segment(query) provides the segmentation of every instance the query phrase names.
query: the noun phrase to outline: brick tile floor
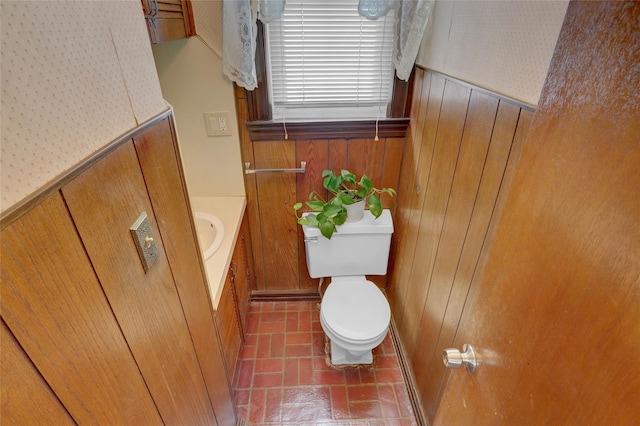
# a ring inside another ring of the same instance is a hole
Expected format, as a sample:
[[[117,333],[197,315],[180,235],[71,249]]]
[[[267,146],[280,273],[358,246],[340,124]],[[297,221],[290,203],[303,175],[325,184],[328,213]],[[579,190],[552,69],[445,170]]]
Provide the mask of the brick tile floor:
[[[246,339],[241,355],[240,364],[234,391],[235,402],[239,419],[250,425],[367,425],[372,426],[417,425],[390,334],[374,352],[374,363],[370,366],[335,368],[328,363],[325,353],[325,337],[319,321],[319,303],[306,302],[253,302],[250,308]]]

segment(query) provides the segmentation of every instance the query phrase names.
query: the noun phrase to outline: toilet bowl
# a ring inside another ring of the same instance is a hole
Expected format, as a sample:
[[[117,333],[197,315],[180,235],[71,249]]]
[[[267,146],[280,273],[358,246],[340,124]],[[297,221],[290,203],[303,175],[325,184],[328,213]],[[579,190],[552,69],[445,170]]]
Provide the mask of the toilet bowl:
[[[376,347],[383,341],[387,334],[390,322],[390,308],[385,296],[375,284],[369,281],[362,275],[352,277],[333,277],[325,293],[321,303],[320,320],[322,328],[331,342],[331,361],[334,365],[357,364],[371,364],[373,360],[372,349]]]
[[[328,286],[321,302],[320,319],[323,330],[331,342],[331,362],[336,365],[351,364],[371,364],[373,360],[372,350],[383,341],[388,331],[390,322],[390,308],[385,296],[375,284],[367,280],[366,275],[386,275],[393,224],[389,209],[385,209],[377,220],[368,210],[360,221],[339,225],[331,239],[324,238],[316,226],[303,225],[308,272],[312,278],[331,277],[331,282]]]

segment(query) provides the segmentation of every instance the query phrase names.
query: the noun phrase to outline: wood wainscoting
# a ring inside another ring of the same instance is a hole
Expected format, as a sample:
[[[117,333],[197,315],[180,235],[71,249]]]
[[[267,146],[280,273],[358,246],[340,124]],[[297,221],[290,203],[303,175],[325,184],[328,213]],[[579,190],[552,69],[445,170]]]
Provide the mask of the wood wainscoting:
[[[171,109],[123,135],[1,216],[1,236],[2,266],[0,276],[0,302],[2,350],[0,356],[2,375],[0,415],[6,424],[54,423],[59,424],[171,424],[234,425],[236,420],[229,380],[214,320],[214,312],[198,245],[179,154]],[[146,215],[158,258],[145,270],[129,228],[144,211]]]
[[[394,119],[380,122],[379,141],[374,141],[375,121],[367,123],[332,123],[334,127],[327,123],[318,123],[301,127],[299,123],[290,125],[289,139],[284,138],[283,124],[261,123],[262,132],[256,130],[256,123],[247,123],[247,102],[244,89],[236,89],[236,98],[243,162],[249,162],[252,169],[275,168],[298,168],[302,161],[306,161],[306,172],[302,174],[286,173],[266,173],[245,175],[247,206],[255,272],[253,291],[254,297],[312,297],[317,294],[318,281],[310,278],[307,270],[302,230],[297,224],[293,206],[297,201],[304,202],[312,190],[323,191],[321,174],[324,169],[331,169],[337,172],[341,169],[348,169],[360,176],[364,174],[371,178],[376,186],[398,188],[401,164],[408,119]],[[383,194],[381,198],[385,208],[395,209],[396,199]],[[385,276],[373,278],[379,286],[385,286]]]
[[[387,289],[398,334],[410,372],[419,407],[431,420],[438,402],[444,369],[441,359],[442,350],[452,345],[470,287],[483,268],[485,254],[490,243],[493,225],[497,222],[519,153],[533,114],[533,108],[433,72],[417,69],[412,101],[410,130],[402,163],[397,211],[394,220],[396,226]]]
[[[372,137],[335,139],[335,135],[318,128],[317,133],[308,130],[299,138],[265,140],[247,124],[247,104],[243,90],[236,91],[243,159],[254,168],[293,168],[306,161],[308,170],[303,174],[277,174],[247,175],[245,179],[256,277],[253,297],[278,294],[292,296],[315,293],[317,284],[308,277],[301,229],[296,223],[292,207],[296,201],[304,201],[311,189],[319,189],[321,170],[347,168],[358,174],[367,173],[378,185],[397,188],[398,198],[385,198],[385,206],[393,209],[395,226],[388,277],[378,277],[378,284],[385,287],[389,297],[398,337],[407,365],[409,380],[413,384],[417,409],[432,417],[439,398],[443,371],[440,355],[442,349],[452,344],[469,289],[484,265],[484,259],[519,153],[533,115],[533,107],[434,72],[416,68],[412,90],[409,128],[405,137],[389,136],[376,141]],[[273,135],[274,127],[271,123],[268,134]]]

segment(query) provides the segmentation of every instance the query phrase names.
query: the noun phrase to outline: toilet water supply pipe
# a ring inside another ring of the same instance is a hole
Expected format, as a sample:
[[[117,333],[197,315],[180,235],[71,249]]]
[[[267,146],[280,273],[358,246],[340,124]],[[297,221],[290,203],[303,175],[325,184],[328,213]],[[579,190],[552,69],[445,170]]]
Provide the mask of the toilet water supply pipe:
[[[318,292],[320,295],[322,301],[323,295],[323,294],[321,290],[324,280],[324,277],[321,277],[319,283],[318,288]]]

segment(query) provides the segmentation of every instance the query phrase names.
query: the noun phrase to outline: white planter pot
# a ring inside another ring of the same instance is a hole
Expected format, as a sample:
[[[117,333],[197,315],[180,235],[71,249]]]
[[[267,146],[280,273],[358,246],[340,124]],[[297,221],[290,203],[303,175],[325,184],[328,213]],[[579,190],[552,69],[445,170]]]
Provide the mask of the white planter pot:
[[[358,222],[364,217],[365,200],[362,200],[350,205],[343,205],[347,211],[347,215],[346,222]]]

